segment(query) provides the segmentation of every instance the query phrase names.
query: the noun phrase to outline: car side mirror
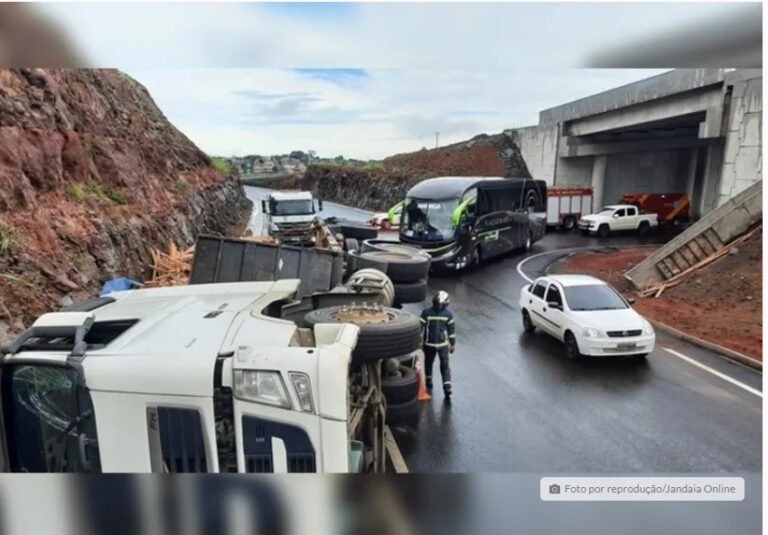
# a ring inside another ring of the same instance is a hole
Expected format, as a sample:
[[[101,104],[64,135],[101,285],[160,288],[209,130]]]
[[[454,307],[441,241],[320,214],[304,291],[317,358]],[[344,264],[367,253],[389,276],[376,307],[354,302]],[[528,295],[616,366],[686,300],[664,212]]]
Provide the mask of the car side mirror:
[[[611,216],[614,218],[618,218],[619,216],[619,214],[615,213]]]
[[[261,203],[262,208],[262,212],[266,214],[267,212],[267,204],[265,200],[262,200]]]
[[[556,302],[548,302],[547,305],[552,309],[563,310],[563,308],[561,304]]]
[[[636,299],[631,297],[626,299],[629,305],[633,305],[636,301]]]

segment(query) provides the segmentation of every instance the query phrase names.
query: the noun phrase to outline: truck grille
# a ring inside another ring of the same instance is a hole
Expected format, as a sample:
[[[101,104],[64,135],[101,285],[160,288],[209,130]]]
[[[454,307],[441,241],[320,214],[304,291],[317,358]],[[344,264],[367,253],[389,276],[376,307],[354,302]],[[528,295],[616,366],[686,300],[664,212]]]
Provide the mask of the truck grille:
[[[243,446],[246,472],[253,473],[273,473],[275,463],[272,448],[272,438],[282,439],[286,452],[287,472],[292,473],[316,473],[316,461],[314,449],[305,431],[296,426],[271,421],[251,416],[243,416]]]
[[[204,473],[208,471],[207,459],[201,423],[200,414],[196,409],[190,409],[163,407],[148,410],[150,433],[150,440],[152,440],[153,431],[159,435],[160,451],[162,457],[163,471],[170,473]]]
[[[638,329],[636,330],[614,331],[607,331],[607,335],[610,337],[615,338],[631,337],[638,336],[642,334],[642,330]]]

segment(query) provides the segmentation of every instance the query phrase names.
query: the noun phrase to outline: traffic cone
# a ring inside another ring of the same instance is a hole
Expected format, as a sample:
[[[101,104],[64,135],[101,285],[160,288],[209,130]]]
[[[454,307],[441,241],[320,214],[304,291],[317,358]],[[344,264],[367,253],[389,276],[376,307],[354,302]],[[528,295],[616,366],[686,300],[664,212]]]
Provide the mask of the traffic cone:
[[[417,376],[419,383],[419,388],[417,398],[419,401],[423,401],[430,400],[432,397],[427,390],[425,384],[424,379],[421,368],[419,356],[415,354],[415,362],[414,366]]]

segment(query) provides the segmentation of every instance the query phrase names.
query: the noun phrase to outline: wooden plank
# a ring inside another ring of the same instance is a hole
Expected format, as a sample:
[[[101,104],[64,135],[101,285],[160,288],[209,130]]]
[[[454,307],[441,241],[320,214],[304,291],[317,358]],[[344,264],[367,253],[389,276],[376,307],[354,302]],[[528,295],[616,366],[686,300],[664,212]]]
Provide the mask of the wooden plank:
[[[389,426],[385,426],[384,435],[385,447],[390,460],[395,470],[395,473],[409,473],[409,470],[400,450],[390,430]]]

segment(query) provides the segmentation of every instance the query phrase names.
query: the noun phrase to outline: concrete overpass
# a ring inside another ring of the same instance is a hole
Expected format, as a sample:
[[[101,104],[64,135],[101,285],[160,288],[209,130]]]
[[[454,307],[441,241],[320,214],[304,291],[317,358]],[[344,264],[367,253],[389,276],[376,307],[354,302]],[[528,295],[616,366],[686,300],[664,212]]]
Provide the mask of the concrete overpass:
[[[661,192],[684,191],[691,197],[694,217],[699,217],[720,205],[761,178],[762,69],[678,69],[552,108],[540,111],[539,125],[505,131],[518,145],[532,175],[557,186],[590,186],[595,190],[595,205],[614,203],[626,192]]]

